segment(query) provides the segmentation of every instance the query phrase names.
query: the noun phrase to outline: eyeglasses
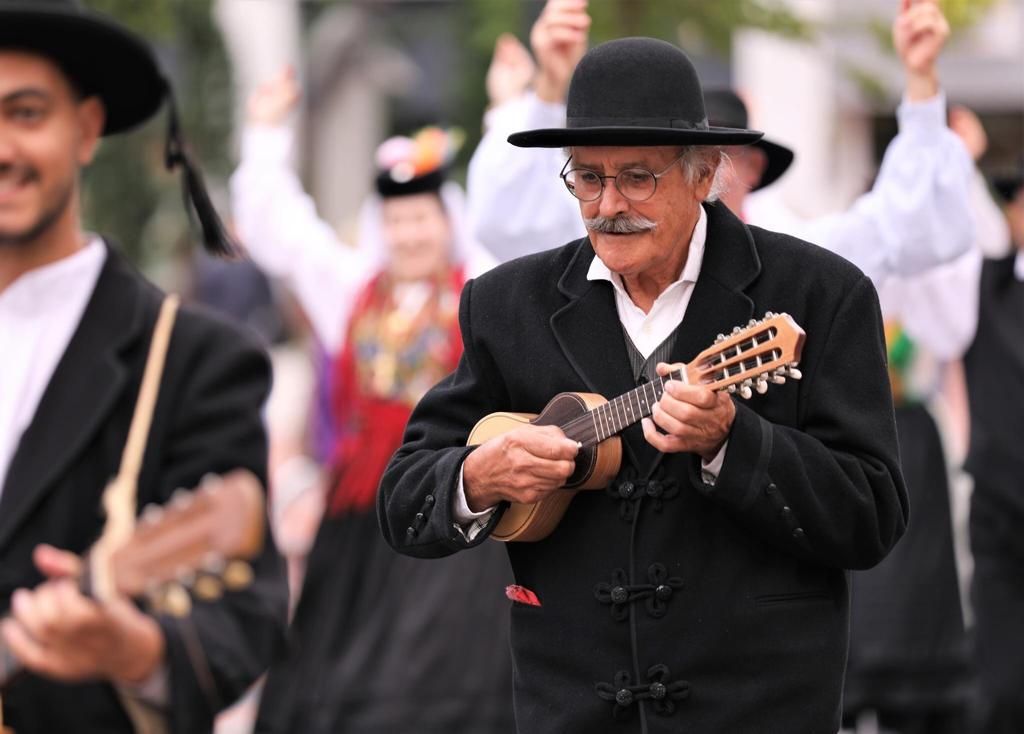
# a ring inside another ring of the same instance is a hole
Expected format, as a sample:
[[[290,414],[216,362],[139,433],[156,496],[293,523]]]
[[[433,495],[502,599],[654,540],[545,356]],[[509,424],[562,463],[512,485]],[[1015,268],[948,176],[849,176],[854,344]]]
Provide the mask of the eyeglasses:
[[[578,199],[586,202],[595,201],[601,197],[606,179],[613,179],[617,190],[626,199],[635,202],[643,202],[655,194],[658,179],[663,176],[683,157],[684,153],[675,159],[661,172],[655,173],[647,169],[638,167],[623,169],[615,175],[600,175],[594,171],[584,168],[565,169],[572,161],[571,156],[566,162],[560,175],[568,190]]]

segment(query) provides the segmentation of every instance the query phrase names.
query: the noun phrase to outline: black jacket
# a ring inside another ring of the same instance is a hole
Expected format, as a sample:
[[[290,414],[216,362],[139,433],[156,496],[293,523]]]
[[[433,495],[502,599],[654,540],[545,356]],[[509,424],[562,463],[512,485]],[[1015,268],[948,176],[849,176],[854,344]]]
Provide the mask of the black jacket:
[[[787,236],[745,226],[721,205],[708,206],[708,236],[702,269],[674,346],[672,361],[687,362],[722,333],[770,310],[788,312],[807,331],[800,382],[781,385],[738,405],[723,468],[713,489],[700,479],[699,458],[689,454],[660,455],[645,443],[638,425],[625,431],[623,470],[607,490],[579,493],[556,531],[544,541],[507,546],[517,581],[537,593],[542,606],[512,605],[517,723],[521,732],[730,732],[824,733],[837,731],[848,634],[847,569],[869,567],[882,559],[904,531],[907,518],[906,492],[900,474],[880,315],[873,286],[855,267],[830,253]],[[469,430],[482,415],[499,410],[538,412],[560,391],[588,391],[613,397],[635,387],[610,284],[585,277],[595,253],[586,239],[509,263],[465,286],[460,313],[465,352],[458,369],[423,398],[381,484],[379,511],[385,536],[398,551],[417,556],[442,556],[471,546],[453,526],[452,500]]]
[[[42,580],[30,559],[34,546],[44,542],[82,554],[102,531],[101,491],[117,472],[162,294],[109,247],[109,255],[81,320],[12,459],[0,499],[0,609],[6,610],[14,589],[34,586]],[[164,503],[175,489],[194,487],[204,475],[244,466],[265,481],[267,448],[260,411],[269,388],[269,364],[258,346],[232,326],[184,307],[175,324],[138,487],[138,504]],[[286,613],[286,592],[283,566],[268,533],[264,550],[255,563],[255,583],[245,591],[227,594],[219,603],[195,603],[189,623],[158,618],[166,640],[172,730],[179,734],[209,731],[216,710],[234,701],[268,665],[282,639]],[[112,687],[102,683],[65,685],[24,673],[4,693],[5,722],[20,734],[63,732],[132,732]],[[186,650],[183,634],[196,634],[216,690],[216,701],[205,694]]]

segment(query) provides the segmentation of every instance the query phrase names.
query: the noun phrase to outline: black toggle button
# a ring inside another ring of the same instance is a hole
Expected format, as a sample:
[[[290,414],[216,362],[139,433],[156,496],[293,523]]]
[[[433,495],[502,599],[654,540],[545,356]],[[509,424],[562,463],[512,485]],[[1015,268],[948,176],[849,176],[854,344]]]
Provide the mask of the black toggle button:
[[[801,539],[805,536],[805,532],[802,528],[798,527],[793,531],[792,536],[796,539]]]
[[[661,584],[656,587],[655,592],[656,597],[661,600],[667,600],[672,597],[673,591],[672,587],[666,584]]]
[[[611,599],[613,603],[620,604],[627,602],[629,598],[629,593],[624,587],[620,586],[612,587],[611,594]]]
[[[424,501],[427,506],[431,506],[435,503],[435,499],[433,495],[427,495]]]
[[[628,706],[632,704],[634,697],[632,691],[625,689],[620,689],[615,696],[616,703],[621,706]]]
[[[666,686],[660,682],[655,682],[650,685],[649,689],[651,696],[654,700],[661,700],[666,696],[667,692]]]

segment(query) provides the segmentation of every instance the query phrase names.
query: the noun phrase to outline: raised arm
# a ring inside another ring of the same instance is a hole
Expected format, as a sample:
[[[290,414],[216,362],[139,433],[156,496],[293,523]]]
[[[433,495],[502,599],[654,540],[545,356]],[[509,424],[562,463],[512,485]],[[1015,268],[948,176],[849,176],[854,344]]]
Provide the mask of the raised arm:
[[[240,164],[230,182],[233,214],[240,237],[250,256],[267,274],[283,279],[305,309],[321,342],[332,353],[339,349],[354,299],[359,287],[373,272],[372,258],[341,243],[332,227],[318,217],[314,201],[305,192],[290,163],[294,141],[292,133],[283,123],[300,98],[298,86],[291,72],[285,72],[258,89],[250,101],[246,127],[243,132]]]
[[[576,201],[565,189],[557,175],[566,159],[559,149],[518,149],[506,142],[508,135],[526,129],[564,126],[565,120],[565,99],[573,69],[585,50],[590,19],[586,11],[586,0],[550,0],[531,31],[531,44],[539,66],[534,91],[508,98],[497,94],[498,84],[489,85],[493,105],[484,118],[486,131],[470,162],[468,177],[468,197],[474,233],[478,241],[502,261],[561,245],[585,235]],[[508,49],[508,41],[499,41],[488,79],[515,78],[515,67],[523,65],[522,56]]]
[[[887,148],[874,186],[845,212],[809,222],[790,233],[826,247],[858,265],[878,287],[891,275],[912,276],[960,256],[973,245],[973,222],[968,198],[974,169],[969,154],[960,139],[946,125],[946,99],[939,87],[936,59],[949,34],[948,25],[935,0],[904,1],[902,11],[894,23],[893,37],[908,78],[903,100],[897,112],[900,131]]]

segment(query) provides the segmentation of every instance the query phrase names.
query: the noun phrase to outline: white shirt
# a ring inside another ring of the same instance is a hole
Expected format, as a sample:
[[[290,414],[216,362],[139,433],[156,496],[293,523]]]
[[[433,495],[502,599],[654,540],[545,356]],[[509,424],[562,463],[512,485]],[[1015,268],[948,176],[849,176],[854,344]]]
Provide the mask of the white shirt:
[[[0,352],[3,356],[3,377],[0,383],[0,492],[3,488],[9,466],[24,432],[31,422],[46,389],[81,320],[107,257],[106,246],[95,236],[82,249],[67,257],[24,273],[0,293]]]
[[[588,280],[607,280],[613,285],[616,307],[620,321],[638,351],[646,358],[675,330],[682,321],[701,269],[706,242],[707,216],[704,208],[700,206],[700,213],[691,238],[687,259],[679,278],[668,286],[656,299],[646,314],[631,299],[624,287],[620,275],[612,273],[598,257],[594,258],[588,272]]]
[[[945,125],[945,96],[941,94],[921,102],[903,101],[898,110],[899,133],[888,146],[873,189],[844,212],[809,221],[788,214],[776,204],[762,206],[760,197],[772,195],[771,188],[747,198],[744,215],[750,223],[806,239],[845,257],[864,271],[877,286],[892,275],[914,275],[966,252],[972,244],[972,219],[966,205],[974,168],[962,141]],[[489,128],[470,161],[467,189],[474,235],[486,247],[502,260],[554,247],[585,235],[578,204],[557,176],[566,159],[562,150],[542,148],[520,149],[505,140],[511,132],[539,127],[560,127],[565,125],[565,105],[544,103],[530,93],[491,110],[486,118]]]
[[[620,322],[636,348],[646,358],[678,327],[684,317],[701,269],[706,242],[707,216],[702,206],[691,238],[687,259],[679,278],[668,286],[656,299],[649,312],[645,313],[635,305],[627,293],[618,274],[613,273],[598,257],[594,258],[588,272],[588,280],[607,280],[613,285],[616,307]],[[488,508],[480,512],[474,512],[468,507],[460,468],[458,484],[453,499],[453,515],[467,539],[472,540],[486,525],[496,508]],[[711,462],[702,462],[702,476],[707,484],[713,484],[722,468],[728,444],[728,440]]]

